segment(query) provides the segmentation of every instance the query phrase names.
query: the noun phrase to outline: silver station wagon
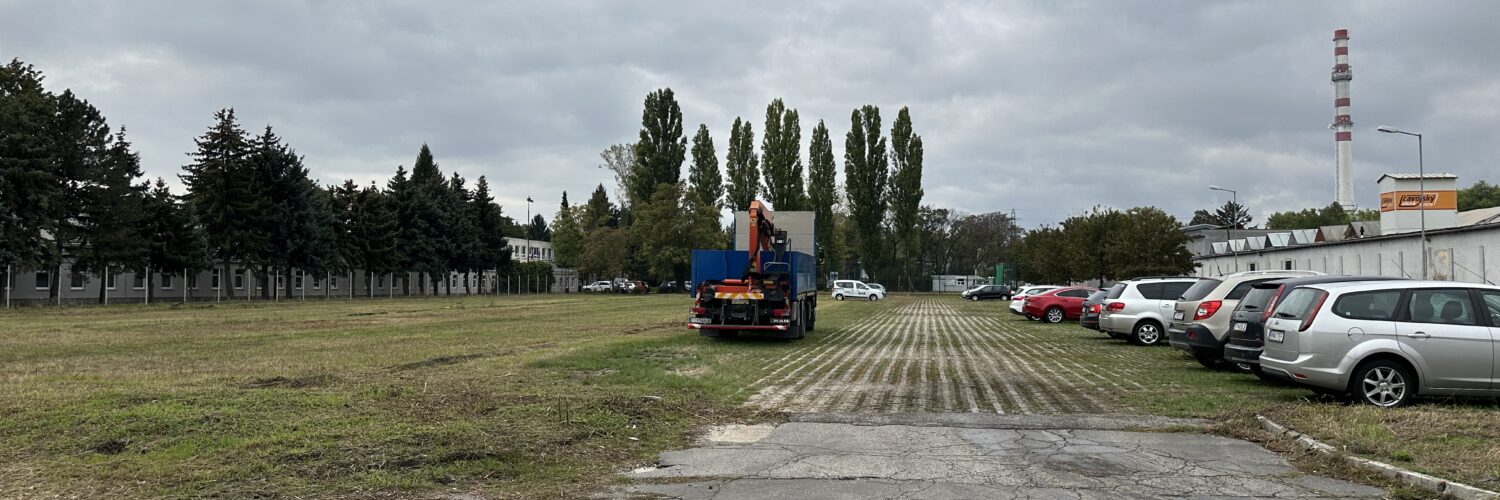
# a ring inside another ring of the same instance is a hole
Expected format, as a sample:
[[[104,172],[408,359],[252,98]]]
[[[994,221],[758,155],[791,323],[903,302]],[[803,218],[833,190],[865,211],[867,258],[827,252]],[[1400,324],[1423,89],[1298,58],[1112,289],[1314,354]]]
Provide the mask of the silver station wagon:
[[[1350,396],[1363,403],[1386,407],[1404,406],[1419,396],[1467,396],[1490,397],[1500,395],[1500,318],[1500,287],[1447,281],[1384,281],[1314,284],[1295,289],[1279,302],[1265,328],[1265,349],[1261,357],[1262,371],[1312,387],[1315,392],[1340,396]]]

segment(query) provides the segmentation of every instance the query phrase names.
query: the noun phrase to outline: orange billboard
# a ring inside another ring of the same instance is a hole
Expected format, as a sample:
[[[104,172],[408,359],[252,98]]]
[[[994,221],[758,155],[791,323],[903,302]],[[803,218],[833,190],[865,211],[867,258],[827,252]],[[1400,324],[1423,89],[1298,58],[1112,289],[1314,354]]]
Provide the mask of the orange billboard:
[[[1441,191],[1425,191],[1425,201],[1421,191],[1398,191],[1382,193],[1380,203],[1380,211],[1384,212],[1400,210],[1418,210],[1424,208],[1428,210],[1457,210],[1457,195],[1455,190],[1445,190]]]

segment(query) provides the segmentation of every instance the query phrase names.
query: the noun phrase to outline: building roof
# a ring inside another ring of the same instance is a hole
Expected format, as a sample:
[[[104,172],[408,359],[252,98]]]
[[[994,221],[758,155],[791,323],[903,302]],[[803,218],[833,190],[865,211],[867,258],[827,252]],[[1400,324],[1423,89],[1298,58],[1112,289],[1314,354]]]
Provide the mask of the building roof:
[[[1484,224],[1500,222],[1500,207],[1489,207],[1461,212],[1457,213],[1459,226],[1467,226],[1479,224]]]
[[[1355,221],[1350,223],[1350,237],[1355,238],[1363,238],[1381,235],[1381,226],[1378,220],[1372,221]]]
[[[1423,175],[1412,173],[1387,173],[1377,179],[1377,183],[1388,177],[1399,180],[1415,180],[1420,178],[1431,179],[1458,179],[1457,175],[1449,173],[1427,173]]]
[[[1407,232],[1361,238],[1350,238],[1339,241],[1327,241],[1312,245],[1300,245],[1267,248],[1259,251],[1237,252],[1237,254],[1251,254],[1272,253],[1289,250],[1297,250],[1309,248],[1351,244],[1358,244],[1377,240],[1382,241],[1397,240],[1407,238],[1419,238],[1420,232]],[[1500,219],[1494,222],[1439,229],[1430,229],[1426,232],[1429,237],[1436,234],[1460,233],[1474,231],[1495,231],[1500,234]],[[1221,251],[1211,255],[1194,256],[1193,260],[1201,260],[1218,257],[1218,254],[1225,254],[1230,253]],[[1306,231],[1315,232],[1315,230],[1301,230]]]
[[[1321,226],[1318,230],[1318,235],[1315,241],[1326,242],[1341,241],[1345,239],[1347,231],[1349,226],[1344,224],[1336,225]]]

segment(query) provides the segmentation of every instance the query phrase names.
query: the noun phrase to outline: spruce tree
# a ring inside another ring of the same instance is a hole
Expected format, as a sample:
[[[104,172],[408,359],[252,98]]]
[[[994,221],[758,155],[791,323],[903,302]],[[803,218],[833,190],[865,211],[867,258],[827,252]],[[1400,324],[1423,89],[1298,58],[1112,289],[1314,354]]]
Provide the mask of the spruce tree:
[[[434,293],[439,283],[436,278],[442,275],[446,281],[448,255],[451,250],[446,228],[443,201],[447,191],[443,175],[439,169],[428,146],[424,144],[421,148],[411,173],[408,202],[403,208],[409,213],[403,218],[403,232],[410,232],[408,239],[408,254],[412,260],[412,270],[426,274],[431,287],[429,293]]]
[[[57,110],[56,97],[42,87],[43,75],[31,66],[14,59],[0,68],[0,266],[40,267],[54,262],[45,233],[56,233],[57,210],[66,195],[62,182],[54,168],[54,134],[50,129]]]
[[[544,217],[540,214],[535,214],[531,222],[527,227],[528,238],[532,240],[541,241],[546,241],[550,242],[551,238],[551,231]]]
[[[446,232],[450,247],[447,268],[462,273],[465,293],[472,293],[469,288],[470,278],[480,245],[472,203],[472,195],[467,189],[465,179],[455,171],[448,182],[448,193],[445,199]]]
[[[599,227],[618,227],[617,212],[615,207],[610,201],[604,187],[600,184],[595,189],[585,207],[580,219],[581,230],[586,234]]]
[[[917,232],[918,217],[923,195],[922,182],[922,162],[923,156],[922,137],[914,133],[908,108],[904,107],[899,111],[891,132],[891,154],[890,193],[891,227],[898,246],[899,263],[919,262],[920,243]],[[902,265],[906,289],[914,289],[915,285],[912,276],[913,268],[909,265]]]
[[[502,272],[508,272],[510,266],[510,254],[508,244],[504,234],[505,219],[500,207],[494,202],[486,177],[480,176],[477,182],[471,201],[476,237],[479,245],[474,264],[476,268],[482,271],[487,270]]]
[[[231,275],[229,266],[248,257],[250,248],[243,243],[259,239],[244,222],[253,219],[257,210],[256,198],[251,191],[253,179],[248,161],[250,146],[244,131],[239,127],[232,108],[225,108],[215,113],[215,122],[203,135],[196,139],[197,150],[189,154],[193,162],[183,167],[184,173],[179,175],[187,188],[186,199],[202,225],[214,258],[221,263],[223,279],[227,281]],[[234,293],[232,286],[224,286],[227,295],[232,298]]]
[[[736,118],[732,127],[726,159],[726,172],[728,179],[726,186],[726,200],[731,211],[747,210],[751,201],[755,200],[759,190],[760,174],[757,165],[757,158],[753,148],[754,140],[753,131],[750,122]]]
[[[847,133],[845,143],[845,181],[848,205],[861,267],[873,278],[876,274],[881,247],[881,231],[887,206],[886,199],[888,171],[886,148],[886,139],[882,136],[879,109],[871,104],[854,110],[851,115],[851,130]]]
[[[835,210],[839,203],[839,194],[837,190],[837,177],[835,158],[828,129],[821,119],[811,134],[808,170],[809,183],[807,188],[809,204],[815,215],[815,237],[818,249],[820,269],[837,270],[839,261],[838,257],[841,253],[841,243],[836,236]]]
[[[558,212],[554,219],[552,226],[552,239],[555,263],[558,267],[571,268],[577,266],[582,252],[585,234],[580,227],[580,210],[584,206],[570,206],[566,191],[564,190]]]
[[[145,218],[143,202],[146,183],[136,184],[142,174],[137,153],[133,152],[122,128],[112,139],[99,163],[88,162],[83,171],[86,181],[75,187],[75,198],[79,204],[72,212],[75,218],[69,240],[74,244],[73,272],[82,271],[97,275],[118,274],[127,269],[144,271],[148,252],[147,241],[141,236]],[[105,287],[100,287],[99,301],[104,301]]]
[[[717,212],[723,204],[724,190],[723,177],[720,171],[719,164],[716,154],[714,143],[706,124],[701,124],[693,139],[691,152],[693,160],[689,175],[690,193],[695,196],[700,204]]]
[[[330,213],[331,253],[331,263],[318,271],[320,276],[336,273],[343,273],[367,267],[367,263],[363,260],[367,253],[363,251],[363,244],[356,230],[360,222],[359,189],[351,178],[338,185],[328,186],[324,197],[327,201]],[[405,182],[405,171],[398,168],[397,177],[390,182]],[[402,242],[398,234],[393,243],[398,250]],[[396,217],[399,222],[399,213]]]
[[[163,179],[157,178],[144,199],[143,206],[145,215],[141,236],[148,246],[146,262],[151,269],[165,274],[180,275],[185,282],[182,286],[189,287],[188,281],[199,272],[210,268],[213,264],[207,248],[206,238],[186,205],[170,192]]]
[[[805,210],[806,199],[800,154],[800,120],[795,109],[788,110],[778,97],[767,106],[764,134],[762,138],[762,158],[761,165],[764,176],[764,190],[766,198],[775,210]]]
[[[681,110],[671,89],[665,87],[646,95],[642,117],[642,127],[639,133],[639,141],[634,145],[635,154],[633,191],[630,196],[635,203],[649,202],[656,189],[662,184],[679,182],[681,175],[681,168],[686,152],[686,139],[684,135]]]
[[[355,244],[357,259],[361,264],[360,268],[366,273],[366,295],[374,295],[373,284],[370,275],[380,276],[398,271],[399,256],[396,251],[396,217],[387,195],[372,183],[353,194],[352,224],[350,228],[351,238]],[[352,189],[352,182],[346,182],[344,189]]]

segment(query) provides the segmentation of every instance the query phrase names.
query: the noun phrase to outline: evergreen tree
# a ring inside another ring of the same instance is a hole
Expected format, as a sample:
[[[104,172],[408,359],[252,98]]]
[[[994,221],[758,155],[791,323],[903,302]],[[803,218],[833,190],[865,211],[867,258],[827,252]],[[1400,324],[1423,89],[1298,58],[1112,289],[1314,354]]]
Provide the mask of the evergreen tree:
[[[447,238],[446,217],[443,212],[443,200],[447,191],[443,176],[436,163],[428,146],[424,143],[412,169],[407,204],[398,209],[407,211],[403,219],[403,233],[407,235],[408,254],[412,260],[410,269],[425,274],[431,286],[437,287],[437,276],[446,276],[448,256],[451,251],[451,245]],[[435,293],[436,288],[430,288],[428,293]]]
[[[531,222],[527,227],[527,237],[532,240],[541,241],[550,241],[552,233],[548,226],[544,217],[540,214],[535,214]]]
[[[552,226],[552,239],[555,262],[557,266],[565,268],[572,268],[577,266],[582,253],[585,235],[580,226],[580,209],[584,206],[576,207],[570,206],[566,191],[564,191],[558,212],[554,219]]]
[[[760,181],[760,175],[757,165],[757,158],[753,148],[754,140],[751,124],[737,117],[732,127],[726,159],[726,171],[728,179],[726,186],[726,199],[730,210],[746,210],[751,202],[757,197]]]
[[[166,274],[178,275],[187,280],[213,265],[207,246],[207,240],[187,206],[169,191],[163,179],[157,178],[144,199],[143,206],[145,217],[141,236],[148,246],[146,262],[151,269]]]
[[[70,233],[67,239],[73,246],[73,272],[87,272],[95,275],[118,274],[125,269],[144,270],[148,243],[142,236],[146,216],[143,204],[146,183],[135,183],[142,175],[137,154],[132,150],[123,129],[114,135],[100,162],[86,161],[80,173],[85,176],[83,182],[75,184],[76,209],[70,211],[73,216]],[[99,301],[104,302],[105,287],[100,287]]]
[[[659,185],[679,182],[681,175],[681,168],[686,152],[686,140],[683,130],[681,110],[671,89],[665,88],[648,94],[645,100],[639,140],[635,145],[634,180],[631,196],[633,202],[649,201]]]
[[[257,199],[251,191],[253,178],[248,159],[250,148],[249,141],[235,118],[233,109],[228,108],[215,112],[215,123],[203,135],[196,139],[197,151],[189,154],[194,162],[183,167],[184,173],[179,175],[187,188],[186,200],[202,225],[213,256],[222,266],[222,276],[228,280],[231,264],[248,258],[250,248],[244,242],[258,240],[253,234],[254,228],[246,226],[245,221],[252,220],[258,210]],[[232,299],[234,288],[226,285],[224,289]]]
[[[851,130],[847,133],[845,143],[845,183],[851,220],[861,268],[872,277],[876,274],[878,256],[881,249],[880,235],[886,209],[887,179],[888,175],[887,166],[886,141],[881,132],[879,109],[871,105],[866,105],[853,111],[851,117]]]
[[[921,252],[917,229],[918,217],[924,193],[922,187],[923,149],[921,136],[914,134],[909,110],[904,106],[899,112],[892,128],[891,144],[890,205],[892,230],[898,245],[899,262],[908,263],[902,266],[907,289],[915,289],[912,273],[916,270],[910,263],[919,262],[915,257]]]
[[[324,193],[311,178],[302,160],[267,124],[262,134],[252,141],[249,162],[253,171],[254,195],[258,209],[243,223],[253,228],[253,239],[241,243],[252,247],[252,259],[260,265],[261,282],[271,285],[260,288],[263,296],[270,299],[276,276],[283,276],[281,295],[289,297],[294,294],[294,281],[291,275],[293,269],[324,268],[334,258],[334,234],[325,224],[323,211],[332,209],[319,199]]]
[[[482,176],[478,179],[471,201],[475,229],[479,246],[473,264],[479,270],[493,270],[507,273],[512,265],[510,261],[511,257],[507,241],[504,235],[505,218],[500,207],[494,202],[486,177]],[[482,290],[487,288],[481,285]]]
[[[450,246],[447,268],[463,273],[464,293],[471,293],[469,286],[473,265],[478,253],[480,245],[472,203],[472,196],[466,188],[466,180],[455,171],[448,182],[449,191],[445,199],[445,210],[447,233]]]
[[[618,227],[618,212],[609,199],[605,188],[600,184],[594,191],[588,201],[580,218],[580,229],[586,234],[599,227]]]
[[[422,232],[414,227],[417,222],[413,205],[413,191],[404,166],[398,166],[396,173],[387,181],[386,192],[397,222],[397,231],[395,241],[396,268],[403,271],[417,270],[417,253],[427,249],[421,244],[418,235]],[[407,275],[403,280],[403,294],[410,294],[411,281]]]
[[[838,257],[841,253],[841,242],[836,236],[834,215],[839,203],[837,187],[835,158],[828,130],[821,119],[812,132],[809,153],[808,175],[809,181],[807,190],[809,205],[815,216],[815,238],[818,248],[819,268],[831,270],[839,269]]]
[[[54,168],[54,134],[49,131],[57,108],[56,97],[42,88],[43,75],[31,66],[15,59],[0,68],[0,266],[39,267],[56,261],[44,233],[55,233],[58,210],[66,195],[62,182]]]
[[[373,280],[369,280],[370,275],[379,276],[401,270],[398,266],[400,259],[396,249],[396,236],[399,232],[396,223],[395,211],[388,196],[373,184],[353,193],[349,231],[350,237],[355,246],[355,259],[362,264],[358,267],[367,274],[366,295],[373,295]],[[352,181],[347,181],[340,191],[354,190]]]
[[[690,169],[689,181],[690,185],[689,191],[697,198],[699,204],[710,208],[716,212],[720,209],[724,195],[724,185],[717,158],[714,144],[706,124],[701,124],[693,140],[692,150],[693,163]]]
[[[764,134],[762,138],[762,169],[764,176],[764,194],[774,210],[805,210],[806,200],[800,155],[800,120],[795,109],[788,110],[778,97],[767,106]]]

